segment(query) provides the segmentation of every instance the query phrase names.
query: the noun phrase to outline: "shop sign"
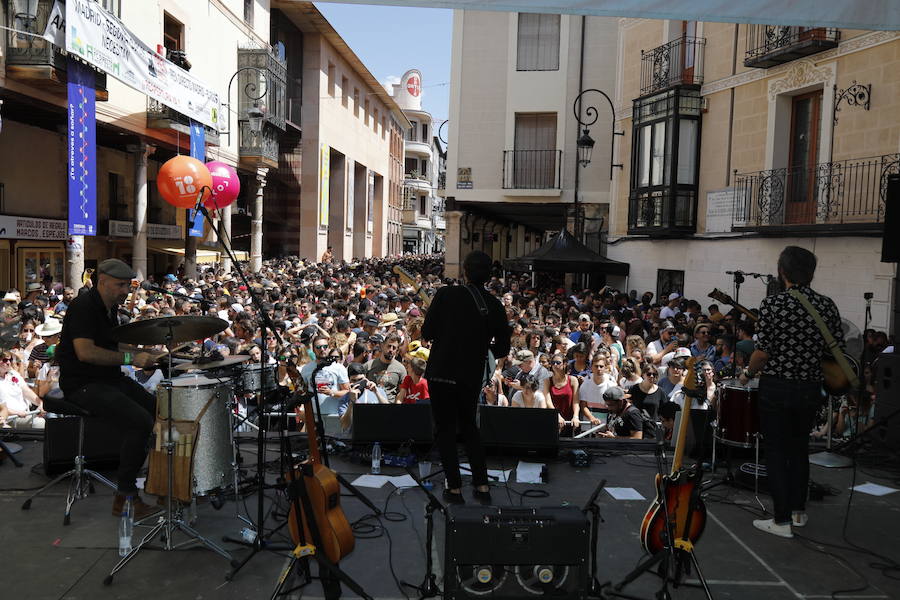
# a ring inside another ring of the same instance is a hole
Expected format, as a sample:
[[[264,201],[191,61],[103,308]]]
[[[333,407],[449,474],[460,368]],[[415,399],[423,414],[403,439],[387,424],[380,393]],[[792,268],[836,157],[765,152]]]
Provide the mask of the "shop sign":
[[[148,239],[170,240],[181,240],[183,236],[181,227],[177,225],[170,225],[149,223],[147,227],[147,235]],[[127,221],[109,220],[109,237],[134,237],[133,222]]]
[[[52,240],[64,240],[68,239],[67,230],[67,222],[62,220],[0,215],[0,238],[7,239]]]

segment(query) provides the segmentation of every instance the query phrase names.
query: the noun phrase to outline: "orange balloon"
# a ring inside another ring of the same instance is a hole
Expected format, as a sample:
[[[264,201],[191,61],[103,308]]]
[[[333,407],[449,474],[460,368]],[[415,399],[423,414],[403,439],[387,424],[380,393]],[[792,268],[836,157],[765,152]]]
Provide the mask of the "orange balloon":
[[[211,195],[212,177],[209,170],[200,160],[187,156],[176,156],[163,164],[159,171],[157,178],[157,188],[162,198],[170,204],[179,208],[193,208],[197,203],[198,197],[202,191],[205,198]]]

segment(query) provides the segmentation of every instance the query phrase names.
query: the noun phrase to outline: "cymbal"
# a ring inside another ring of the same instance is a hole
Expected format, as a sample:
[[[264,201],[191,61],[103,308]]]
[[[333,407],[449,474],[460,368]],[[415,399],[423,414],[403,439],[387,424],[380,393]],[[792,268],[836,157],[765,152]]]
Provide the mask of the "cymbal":
[[[234,356],[227,356],[220,360],[200,363],[193,361],[179,364],[173,369],[181,372],[192,370],[210,370],[228,367],[248,361],[251,357],[248,355],[236,355]]]
[[[182,315],[136,321],[116,327],[112,330],[112,336],[115,341],[131,344],[154,345],[170,343],[175,344],[206,338],[221,332],[228,327],[228,322],[217,317],[193,315]],[[171,339],[166,338],[171,332]]]

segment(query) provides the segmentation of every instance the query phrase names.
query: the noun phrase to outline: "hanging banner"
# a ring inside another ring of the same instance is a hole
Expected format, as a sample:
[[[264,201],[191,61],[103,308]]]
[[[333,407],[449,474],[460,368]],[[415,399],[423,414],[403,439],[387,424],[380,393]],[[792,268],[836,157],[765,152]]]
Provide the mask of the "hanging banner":
[[[59,0],[55,0],[43,34],[43,38],[48,40],[54,45],[60,48],[65,47],[65,4]]]
[[[66,50],[146,95],[183,114],[210,127],[217,128],[218,110],[220,103],[218,93],[192,76],[186,71],[154,52],[128,30],[121,21],[106,11],[94,0],[67,0],[65,18],[66,34]]]
[[[330,179],[330,147],[326,144],[322,144],[320,149],[319,164],[319,226],[327,229],[329,221],[329,205],[330,197],[329,193]]]
[[[346,163],[345,172],[347,176],[346,193],[346,230],[353,230],[355,225],[354,221],[355,213],[355,171],[356,165],[355,161],[347,158]]]
[[[190,123],[190,156],[204,163],[206,162],[205,147],[205,133],[203,125],[192,120]],[[204,233],[204,217],[202,212],[188,209],[189,237],[203,237]]]
[[[374,230],[374,211],[375,189],[375,172],[371,170],[368,170],[367,175],[367,233],[371,234]]]
[[[95,91],[94,87],[95,73],[91,68],[70,56],[67,61],[68,125],[68,231],[69,235],[96,235],[97,231],[96,184],[97,180]]]

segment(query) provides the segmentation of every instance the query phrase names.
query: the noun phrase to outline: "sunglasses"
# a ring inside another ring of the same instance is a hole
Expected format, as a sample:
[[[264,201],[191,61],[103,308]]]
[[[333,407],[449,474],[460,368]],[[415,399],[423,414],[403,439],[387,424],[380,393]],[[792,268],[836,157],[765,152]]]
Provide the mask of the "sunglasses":
[[[658,373],[648,373],[644,375],[649,378],[657,378],[659,377]]]
[[[0,363],[11,363],[11,359],[9,358],[0,358]]]
[[[327,343],[326,345],[318,345],[314,346],[314,349],[319,350],[328,348],[328,347]]]
[[[25,332],[33,332],[36,330],[34,329],[24,329],[20,330],[24,333]]]
[[[560,361],[552,361],[551,364],[556,366],[557,365],[561,365],[564,363]]]

